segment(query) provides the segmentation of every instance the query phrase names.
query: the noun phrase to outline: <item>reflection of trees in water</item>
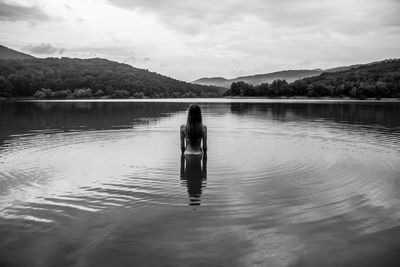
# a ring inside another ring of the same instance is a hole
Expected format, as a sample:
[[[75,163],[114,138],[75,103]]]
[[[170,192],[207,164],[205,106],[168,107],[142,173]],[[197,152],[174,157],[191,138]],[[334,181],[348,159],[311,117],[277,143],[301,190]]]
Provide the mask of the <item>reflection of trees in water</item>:
[[[4,102],[0,104],[0,131],[3,133],[18,134],[22,134],[32,130],[49,128],[66,130],[79,128],[96,129],[112,129],[116,126],[121,126],[130,127],[142,119],[163,117],[167,114],[174,113],[187,109],[187,103],[161,103],[115,102],[12,102],[14,103]]]
[[[371,103],[366,102],[360,103],[325,103],[264,103],[263,104],[235,103],[231,103],[231,112],[235,114],[251,116],[252,115],[285,121],[311,120],[322,119],[326,119],[341,123],[372,125],[381,125],[387,127],[400,127],[400,103]]]
[[[181,163],[180,174],[181,180],[185,181],[186,183],[189,199],[189,205],[200,205],[201,196],[202,192],[202,188],[205,187],[207,178],[207,155],[185,155],[187,156],[181,155]]]
[[[69,130],[82,129],[99,130],[129,128],[135,125],[149,123],[149,121],[168,116],[168,114],[179,112],[187,109],[187,103],[164,103],[124,102],[0,102],[0,146],[13,135],[29,133],[33,130],[42,130],[46,129],[59,130]]]

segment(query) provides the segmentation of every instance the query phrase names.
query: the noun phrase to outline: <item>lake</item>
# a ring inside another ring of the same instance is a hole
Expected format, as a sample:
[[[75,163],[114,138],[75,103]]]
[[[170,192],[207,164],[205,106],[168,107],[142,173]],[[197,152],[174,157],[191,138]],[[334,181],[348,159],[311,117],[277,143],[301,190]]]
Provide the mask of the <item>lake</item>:
[[[179,142],[179,126],[186,121],[188,102],[183,100],[145,101],[110,101],[0,102],[0,266],[382,266],[398,266],[400,253],[400,103],[291,100],[194,100],[202,107],[203,121],[208,127],[208,156],[192,164],[181,158]]]

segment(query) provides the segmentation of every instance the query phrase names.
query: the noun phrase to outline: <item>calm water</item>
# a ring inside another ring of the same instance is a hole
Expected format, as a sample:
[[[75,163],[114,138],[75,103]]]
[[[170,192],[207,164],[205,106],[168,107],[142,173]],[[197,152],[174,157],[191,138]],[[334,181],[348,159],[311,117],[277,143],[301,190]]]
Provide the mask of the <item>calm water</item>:
[[[0,266],[399,266],[400,255],[400,103],[337,103],[333,102],[289,103],[281,101],[275,103],[202,103],[204,123],[208,126],[208,157],[187,162],[181,159],[179,144],[179,125],[185,122],[188,104],[175,102],[144,103],[136,102],[120,102],[0,103]]]

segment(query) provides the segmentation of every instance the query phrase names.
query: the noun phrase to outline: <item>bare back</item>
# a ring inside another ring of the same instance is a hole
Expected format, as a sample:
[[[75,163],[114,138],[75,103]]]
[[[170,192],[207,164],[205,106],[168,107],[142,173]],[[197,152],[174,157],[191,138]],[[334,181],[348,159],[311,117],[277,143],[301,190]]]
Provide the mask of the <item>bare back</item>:
[[[188,155],[200,155],[207,152],[207,128],[204,124],[203,126],[203,136],[197,140],[190,140],[186,132],[186,126],[184,123],[180,128],[181,149],[183,154]],[[202,147],[201,145],[202,142]]]

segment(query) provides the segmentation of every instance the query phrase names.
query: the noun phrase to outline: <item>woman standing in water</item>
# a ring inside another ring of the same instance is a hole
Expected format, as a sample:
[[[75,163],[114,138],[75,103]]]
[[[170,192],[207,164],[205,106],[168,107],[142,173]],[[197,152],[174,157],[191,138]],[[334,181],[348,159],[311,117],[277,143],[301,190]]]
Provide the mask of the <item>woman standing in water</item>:
[[[185,180],[187,186],[189,198],[189,205],[200,205],[200,199],[202,192],[202,188],[205,187],[205,182],[207,178],[207,127],[202,122],[202,116],[200,107],[196,104],[190,105],[186,124],[181,125],[180,130],[181,152],[182,150],[181,161],[181,180]],[[202,147],[200,146],[202,141]]]
[[[180,132],[181,150],[184,155],[201,155],[206,154],[207,150],[207,128],[202,122],[202,116],[200,107],[196,104],[191,104],[189,108],[187,120],[186,124],[181,125]],[[201,140],[204,146],[201,149]]]

